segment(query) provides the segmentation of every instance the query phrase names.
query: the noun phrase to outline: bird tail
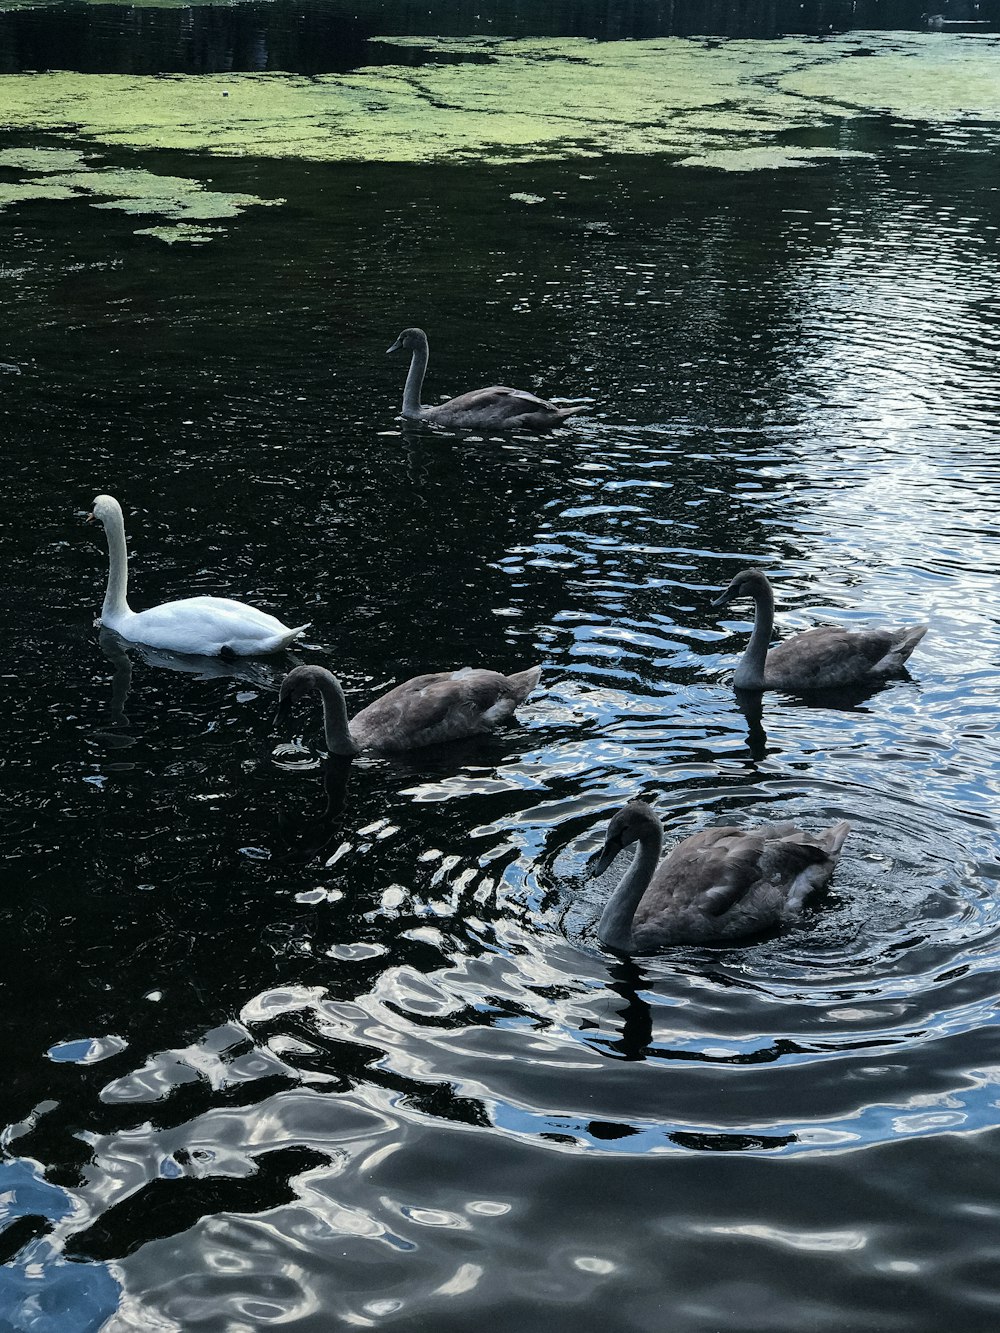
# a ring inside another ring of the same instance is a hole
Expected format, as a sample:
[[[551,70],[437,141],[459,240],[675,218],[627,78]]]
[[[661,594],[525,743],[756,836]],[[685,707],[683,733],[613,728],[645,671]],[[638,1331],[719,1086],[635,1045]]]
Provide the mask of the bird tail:
[[[930,627],[926,624],[919,624],[912,626],[904,627],[901,631],[893,646],[894,653],[898,654],[900,662],[905,662]]]
[[[817,838],[818,843],[822,846],[830,857],[837,857],[852,827],[851,823],[847,821],[842,821],[823,831]]]
[[[541,676],[541,666],[536,666],[520,672],[508,675],[506,679],[515,696],[516,704],[523,703],[538,684]]]
[[[307,629],[311,627],[311,621],[303,625],[290,630],[279,639],[276,650],[280,650],[288,647]]]
[[[871,669],[871,675],[885,677],[901,673],[908,658],[929,628],[925,623],[901,628],[895,632],[890,648],[885,654]]]

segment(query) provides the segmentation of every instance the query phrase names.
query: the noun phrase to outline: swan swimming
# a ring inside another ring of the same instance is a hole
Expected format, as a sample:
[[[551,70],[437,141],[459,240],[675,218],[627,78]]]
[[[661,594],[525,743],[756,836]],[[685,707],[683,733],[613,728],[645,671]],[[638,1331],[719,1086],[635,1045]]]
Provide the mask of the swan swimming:
[[[532,431],[545,431],[560,424],[570,417],[587,410],[585,406],[559,407],[528,392],[501,386],[494,386],[468,392],[438,405],[426,406],[421,404],[420,395],[429,355],[427,335],[420,328],[406,328],[387,350],[387,354],[408,349],[412,354],[404,390],[402,417],[407,420],[423,421],[459,430],[494,429],[522,429]]]
[[[812,835],[789,823],[767,824],[751,828],[722,826],[705,829],[682,840],[660,861],[664,829],[657,813],[642,800],[632,800],[611,818],[602,850],[587,867],[592,878],[606,872],[623,848],[639,843],[635,855],[604,909],[597,928],[598,937],[607,948],[627,954],[653,952],[669,945],[725,942],[753,936],[797,917],[807,896],[828,883],[851,825],[845,821]]]
[[[295,701],[313,692],[322,700],[326,749],[332,755],[354,755],[364,750],[398,752],[484,733],[510,716],[538,684],[542,667],[534,667],[509,676],[489,670],[469,669],[421,675],[400,684],[349,720],[341,682],[330,672],[321,666],[305,665],[294,668],[281,683],[275,728],[286,722]]]
[[[929,627],[923,623],[894,629],[850,630],[832,625],[799,632],[769,650],[774,620],[774,595],[766,575],[760,569],[745,569],[737,573],[726,590],[711,603],[714,608],[748,595],[755,601],[754,627],[749,644],[734,674],[734,686],[746,690],[778,689],[794,692],[844,688],[864,684],[873,684],[902,673],[906,661]]]
[[[309,625],[289,628],[274,617],[247,604],[227,598],[200,596],[171,601],[141,612],[133,612],[127,603],[127,552],[122,509],[117,500],[108,495],[98,495],[89,518],[104,524],[109,549],[109,577],[99,623],[129,641],[176,653],[230,658],[269,654],[286,649]]]

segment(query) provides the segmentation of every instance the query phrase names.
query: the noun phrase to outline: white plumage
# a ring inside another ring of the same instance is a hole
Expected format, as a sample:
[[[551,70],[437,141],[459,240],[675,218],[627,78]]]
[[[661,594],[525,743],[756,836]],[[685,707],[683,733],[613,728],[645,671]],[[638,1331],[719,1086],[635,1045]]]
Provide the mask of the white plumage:
[[[95,499],[91,517],[104,525],[109,551],[109,578],[101,614],[101,624],[130,641],[181,654],[232,657],[241,657],[274,653],[288,647],[309,625],[289,628],[276,618],[250,605],[228,598],[198,596],[172,601],[142,612],[133,612],[127,602],[127,553],[122,510],[117,500],[105,494]]]

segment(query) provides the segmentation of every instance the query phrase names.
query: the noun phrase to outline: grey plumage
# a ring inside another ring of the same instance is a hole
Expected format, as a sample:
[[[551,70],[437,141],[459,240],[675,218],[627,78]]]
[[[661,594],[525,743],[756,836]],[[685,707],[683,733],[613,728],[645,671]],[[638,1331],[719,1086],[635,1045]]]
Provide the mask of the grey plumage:
[[[280,688],[277,726],[286,718],[297,698],[316,692],[322,700],[327,751],[332,754],[349,755],[365,750],[400,752],[484,733],[509,717],[539,683],[540,666],[507,676],[490,670],[468,669],[417,676],[397,686],[349,720],[341,683],[327,669],[317,666],[300,666],[286,676]]]
[[[586,410],[583,406],[559,407],[528,392],[503,386],[495,386],[467,392],[438,405],[422,405],[420,395],[429,355],[428,341],[424,330],[409,327],[402,332],[386,353],[408,350],[412,353],[405,387],[402,415],[405,419],[422,421],[457,430],[518,429],[539,432],[553,428],[570,417]]]
[[[767,648],[773,632],[774,610],[773,590],[764,572],[758,569],[746,569],[736,574],[727,589],[711,604],[717,607],[742,596],[754,597],[755,617],[752,638],[735,672],[734,683],[738,689],[778,689],[794,692],[841,689],[878,682],[902,673],[907,659],[927,631],[927,624],[881,629],[850,630],[839,627],[822,627],[798,633],[771,649]]]
[[[610,821],[604,847],[592,865],[592,874],[603,875],[624,848],[638,843],[637,851],[601,916],[597,935],[607,947],[626,953],[649,953],[673,944],[729,942],[781,926],[798,915],[807,896],[828,883],[851,825],[844,821],[812,835],[787,822],[747,828],[727,826],[706,829],[679,842],[661,862],[663,830],[659,817],[644,801],[629,801]]]

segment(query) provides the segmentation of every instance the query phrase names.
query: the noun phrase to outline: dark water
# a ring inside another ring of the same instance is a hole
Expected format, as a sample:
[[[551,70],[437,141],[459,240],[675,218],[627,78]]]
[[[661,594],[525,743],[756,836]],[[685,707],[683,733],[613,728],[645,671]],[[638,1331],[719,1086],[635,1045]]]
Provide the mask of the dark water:
[[[0,1111],[0,1328],[43,1330],[507,1330],[985,1330],[997,1327],[1000,1145],[997,661],[998,225],[995,126],[928,126],[853,121],[852,144],[877,156],[754,176],[686,171],[659,160],[420,168],[212,161],[214,185],[290,201],[245,215],[208,247],[166,247],[134,236],[134,219],[61,202],[0,213],[4,676],[7,712],[0,1000],[4,1063]],[[291,741],[271,733],[278,681],[295,658],[229,665],[166,659],[96,633],[107,556],[83,516],[96,492],[115,493],[126,508],[135,606],[201,590],[240,596],[312,629],[298,658],[331,666],[356,706],[420,670],[544,663],[543,687],[513,727],[476,743],[329,770],[306,718]],[[613,809],[638,791],[655,800],[673,839],[709,823],[791,817],[814,829],[845,816],[856,825],[829,894],[786,935],[726,950],[679,948],[635,964],[605,955],[592,933],[606,889],[582,873]],[[728,681],[748,620],[710,609],[712,593],[751,560],[774,572],[783,633],[815,623],[931,622],[908,679],[834,707],[768,695],[761,717],[742,713]],[[550,439],[485,440],[399,431],[402,366],[382,353],[405,323],[431,331],[430,397],[495,380],[594,400],[593,414]],[[197,172],[198,159],[138,154],[136,161]]]
[[[755,0],[449,0],[446,4],[417,0],[290,0],[160,8],[150,5],[39,2],[35,5],[0,13],[0,72],[53,69],[100,73],[136,73],[292,70],[312,74],[349,69],[379,59],[380,53],[366,46],[370,37],[389,34],[457,36],[482,35],[576,37],[612,40],[707,34],[738,38],[772,38],[788,33],[824,34],[854,30],[924,29],[929,14],[939,14],[955,27],[966,23],[994,30],[1000,23],[1000,0],[779,0],[756,4]]]

